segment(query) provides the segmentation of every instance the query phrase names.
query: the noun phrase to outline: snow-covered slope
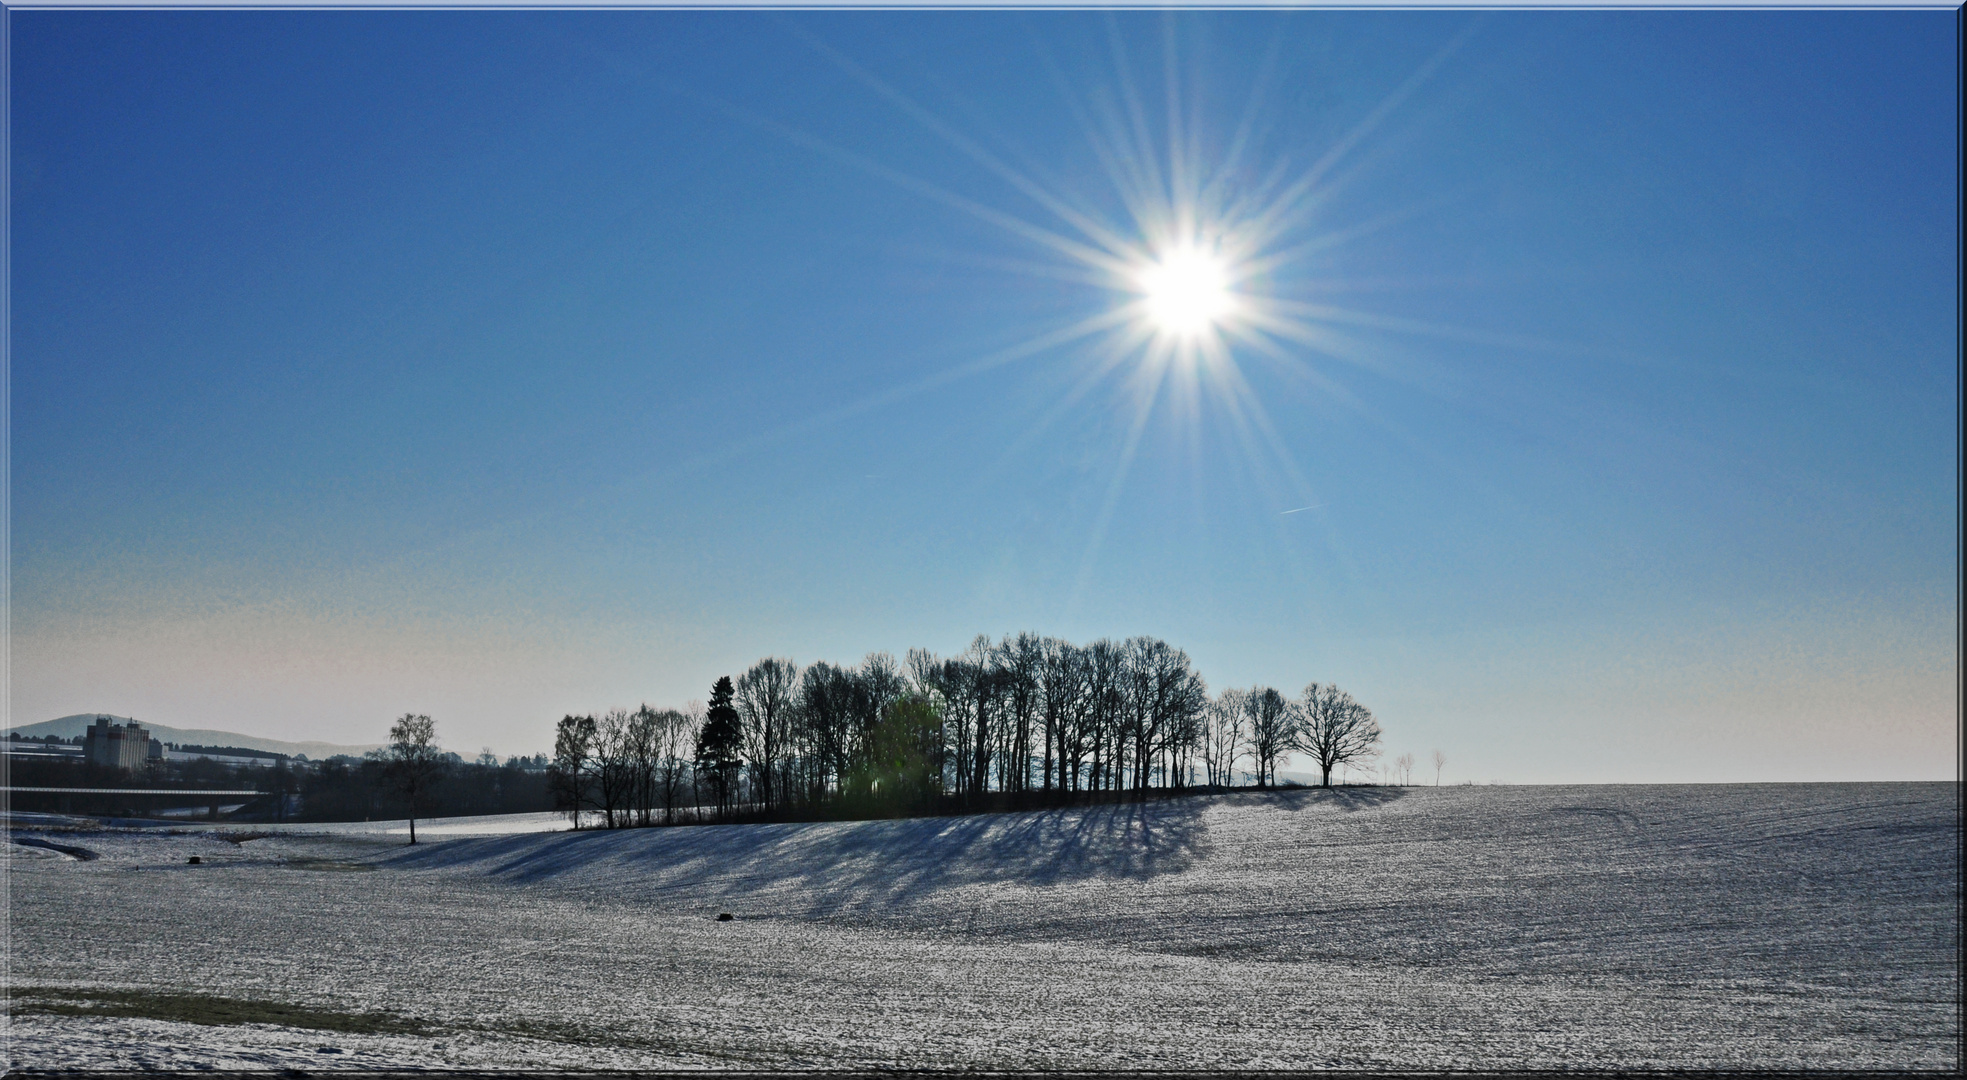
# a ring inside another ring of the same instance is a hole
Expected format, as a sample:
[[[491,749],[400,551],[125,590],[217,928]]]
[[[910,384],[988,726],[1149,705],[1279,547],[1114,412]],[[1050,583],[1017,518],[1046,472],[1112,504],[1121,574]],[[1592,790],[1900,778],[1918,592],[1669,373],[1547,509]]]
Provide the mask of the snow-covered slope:
[[[1308,959],[1481,966],[1568,973],[1640,972],[1692,964],[1743,973],[1836,972],[1931,954],[1957,931],[1918,914],[1957,882],[1953,785],[1763,785],[1706,787],[1359,788],[1238,795],[1028,814],[865,822],[550,834],[461,840],[402,852],[391,865],[450,869],[686,912],[719,905],[744,914],[933,931],[958,923],[966,935],[1064,941],[1273,962]]]
[[[380,1009],[427,1026],[429,1035],[333,1035],[343,1065],[672,1067],[771,1066],[1022,1068],[1741,1068],[1949,1068],[1959,1065],[1958,785],[1872,785],[1350,789],[1242,794],[1040,813],[922,820],[472,837],[406,847],[361,837],[270,837],[234,847],[207,836],[65,835],[102,856],[86,863],[38,848],[13,867],[14,1050],[20,1067],[320,1067],[320,1031],[41,1016],[45,987],[106,986],[224,994],[352,1013]],[[86,921],[91,949],[70,947]]]

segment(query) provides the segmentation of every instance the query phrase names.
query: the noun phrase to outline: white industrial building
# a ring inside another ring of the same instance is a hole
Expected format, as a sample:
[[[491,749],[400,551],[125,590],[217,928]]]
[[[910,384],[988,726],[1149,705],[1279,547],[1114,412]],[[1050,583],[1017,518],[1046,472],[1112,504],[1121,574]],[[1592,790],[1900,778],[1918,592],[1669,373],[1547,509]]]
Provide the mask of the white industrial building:
[[[163,759],[163,748],[161,742],[150,737],[149,732],[132,720],[126,724],[115,724],[110,716],[98,716],[85,733],[85,757],[90,764],[110,766],[132,771],[140,769],[149,761]]]

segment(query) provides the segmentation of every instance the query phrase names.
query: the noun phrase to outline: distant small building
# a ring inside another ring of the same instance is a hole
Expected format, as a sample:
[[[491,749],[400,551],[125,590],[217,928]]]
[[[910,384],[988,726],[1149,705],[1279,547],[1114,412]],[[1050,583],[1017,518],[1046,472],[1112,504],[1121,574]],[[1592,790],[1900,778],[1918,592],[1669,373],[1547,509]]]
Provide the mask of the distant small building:
[[[85,733],[85,756],[88,763],[135,771],[141,769],[152,757],[162,757],[162,745],[133,720],[126,724],[115,724],[109,716],[98,716]]]

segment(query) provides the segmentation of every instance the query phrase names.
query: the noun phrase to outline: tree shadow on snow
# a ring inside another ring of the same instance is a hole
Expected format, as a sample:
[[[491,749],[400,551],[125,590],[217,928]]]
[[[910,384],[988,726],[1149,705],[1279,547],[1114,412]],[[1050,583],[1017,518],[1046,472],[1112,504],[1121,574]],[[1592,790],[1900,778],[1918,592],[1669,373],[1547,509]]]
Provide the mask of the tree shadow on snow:
[[[387,862],[400,867],[473,869],[507,882],[626,886],[679,899],[804,890],[821,906],[905,904],[938,890],[983,882],[1040,886],[1091,879],[1140,880],[1189,868],[1208,851],[1202,815],[1213,799],[1183,798],[1023,813],[871,821],[653,828],[462,839],[407,849]]]
[[[1295,811],[1327,807],[1350,813],[1385,806],[1406,796],[1407,788],[1392,786],[1337,786],[1328,788],[1288,788],[1274,789],[1269,793],[1280,808]]]

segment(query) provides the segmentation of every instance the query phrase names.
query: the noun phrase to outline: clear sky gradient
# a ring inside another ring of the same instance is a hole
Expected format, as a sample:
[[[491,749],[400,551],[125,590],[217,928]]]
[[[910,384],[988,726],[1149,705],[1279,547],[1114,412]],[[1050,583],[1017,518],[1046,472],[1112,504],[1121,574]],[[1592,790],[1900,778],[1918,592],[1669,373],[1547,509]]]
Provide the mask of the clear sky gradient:
[[[1027,629],[1077,640],[1150,633],[1188,651],[1212,688],[1335,681],[1377,711],[1391,753],[1445,751],[1448,782],[1915,779],[1954,777],[1958,715],[1957,14],[1932,12],[1402,13],[15,12],[12,21],[12,723],[92,711],[283,738],[379,742],[395,714],[428,711],[453,750],[544,751],[562,713],[690,700],[764,655],[839,661]],[[1084,260],[1093,237],[1152,253],[1172,207],[1194,204],[1244,244],[1231,268],[1244,311],[1282,313],[1267,334],[1222,328],[1227,351],[1169,356],[1129,318],[1130,279]]]

